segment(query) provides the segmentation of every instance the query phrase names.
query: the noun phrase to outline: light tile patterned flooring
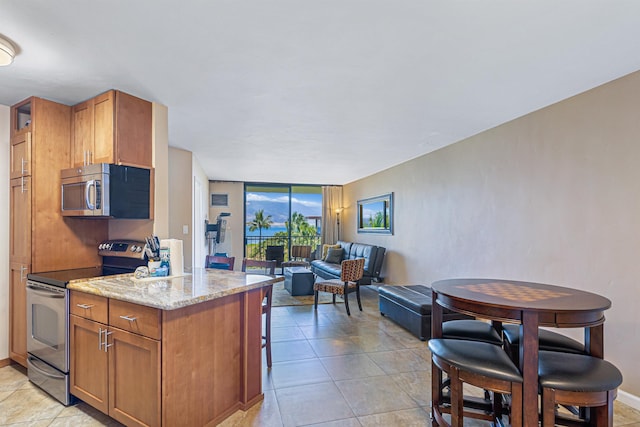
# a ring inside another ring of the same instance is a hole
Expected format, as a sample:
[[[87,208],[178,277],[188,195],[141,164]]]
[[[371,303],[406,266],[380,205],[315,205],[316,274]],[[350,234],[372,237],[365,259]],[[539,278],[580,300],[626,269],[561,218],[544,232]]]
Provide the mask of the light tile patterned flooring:
[[[354,294],[350,298],[353,316],[347,317],[343,304],[321,304],[315,312],[312,306],[274,307],[272,312],[273,368],[263,372],[264,401],[245,412],[239,411],[222,423],[224,427],[267,426],[338,426],[342,427],[369,426],[429,426],[430,372],[430,355],[424,343],[379,314],[377,292],[369,287],[362,290],[364,311],[358,312]],[[0,425],[23,426],[98,426],[119,424],[83,403],[66,408],[27,381],[23,370],[9,366],[0,369]],[[616,402],[614,421],[615,426],[640,427],[640,413],[623,404]],[[470,426],[487,424],[469,423]]]

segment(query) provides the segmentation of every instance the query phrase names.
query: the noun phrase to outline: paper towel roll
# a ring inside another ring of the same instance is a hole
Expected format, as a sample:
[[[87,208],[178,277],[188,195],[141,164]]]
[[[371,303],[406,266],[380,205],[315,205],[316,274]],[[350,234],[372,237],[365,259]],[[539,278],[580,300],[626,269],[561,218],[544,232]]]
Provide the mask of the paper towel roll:
[[[183,240],[173,239],[161,239],[160,244],[161,248],[168,248],[169,250],[170,276],[179,276],[184,275],[183,243]]]

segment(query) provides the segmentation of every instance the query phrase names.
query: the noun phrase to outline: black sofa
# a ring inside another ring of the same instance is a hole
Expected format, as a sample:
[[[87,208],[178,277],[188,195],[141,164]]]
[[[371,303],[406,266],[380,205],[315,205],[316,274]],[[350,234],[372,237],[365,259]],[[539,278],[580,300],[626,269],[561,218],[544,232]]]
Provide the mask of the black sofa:
[[[385,248],[377,246],[352,242],[338,241],[336,244],[340,245],[343,250],[342,260],[351,260],[359,258],[364,258],[365,260],[363,277],[358,284],[365,285],[380,281],[380,272],[385,252]],[[321,259],[311,261],[311,271],[317,276],[324,279],[339,279],[341,274],[341,264],[329,263]]]
[[[379,297],[379,308],[381,315],[391,319],[409,331],[421,340],[428,340],[431,336],[431,323],[432,291],[429,286],[421,285],[401,286],[386,285],[378,287]],[[474,319],[472,317],[445,309],[443,313],[443,321],[469,319]]]

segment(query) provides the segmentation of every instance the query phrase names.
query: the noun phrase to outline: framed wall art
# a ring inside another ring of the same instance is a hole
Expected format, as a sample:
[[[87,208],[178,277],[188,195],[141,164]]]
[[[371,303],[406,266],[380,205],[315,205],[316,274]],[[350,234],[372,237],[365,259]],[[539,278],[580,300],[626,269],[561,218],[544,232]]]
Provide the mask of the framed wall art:
[[[364,233],[393,234],[393,193],[390,193],[357,201],[357,233]]]

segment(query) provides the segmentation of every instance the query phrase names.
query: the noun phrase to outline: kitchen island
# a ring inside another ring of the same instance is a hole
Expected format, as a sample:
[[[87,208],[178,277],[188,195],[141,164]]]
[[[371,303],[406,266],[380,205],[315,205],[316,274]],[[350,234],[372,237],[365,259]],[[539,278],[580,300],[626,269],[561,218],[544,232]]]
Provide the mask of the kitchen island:
[[[192,273],[181,277],[136,279],[131,274],[73,281],[67,286],[71,290],[70,305],[70,378],[72,394],[126,425],[185,425],[194,426],[215,425],[239,409],[245,410],[263,399],[261,383],[262,353],[262,302],[265,290],[282,279],[223,270],[195,269]]]

